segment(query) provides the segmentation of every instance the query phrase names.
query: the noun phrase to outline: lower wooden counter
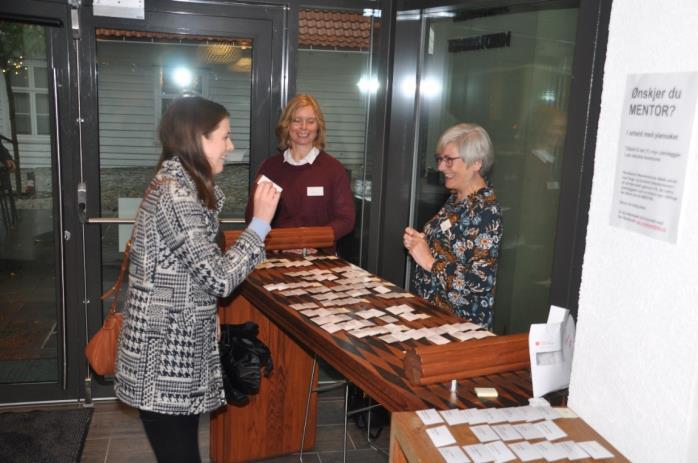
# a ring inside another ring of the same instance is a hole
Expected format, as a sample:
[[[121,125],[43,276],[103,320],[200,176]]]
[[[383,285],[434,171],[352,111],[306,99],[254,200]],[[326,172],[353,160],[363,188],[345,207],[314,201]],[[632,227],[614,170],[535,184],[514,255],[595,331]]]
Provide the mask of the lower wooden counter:
[[[253,321],[259,325],[259,339],[268,346],[272,354],[273,370],[271,376],[262,378],[259,394],[250,396],[250,402],[244,406],[228,406],[211,414],[210,437],[210,455],[212,461],[221,463],[243,462],[296,452],[300,450],[308,386],[314,356],[289,337],[243,296],[237,296],[220,309],[221,323],[236,324]],[[317,394],[312,394],[304,449],[312,449],[315,444],[316,410]],[[317,369],[311,384],[317,385]]]
[[[260,326],[259,338],[271,348],[274,370],[270,378],[263,378],[260,392],[244,407],[228,407],[212,415],[210,452],[212,462],[229,463],[256,460],[300,451],[306,399],[314,355],[321,358],[391,412],[411,411],[429,408],[437,409],[502,407],[527,404],[531,393],[530,371],[525,369],[459,380],[457,389],[452,392],[450,382],[416,385],[407,380],[403,362],[406,350],[430,344],[425,340],[389,344],[374,337],[358,338],[340,330],[331,335],[289,305],[312,300],[309,296],[285,296],[277,291],[268,291],[264,286],[273,283],[300,281],[286,274],[299,268],[262,268],[254,271],[239,288],[234,297],[222,304],[219,312],[223,323],[241,323],[252,319]],[[418,311],[430,315],[429,319],[403,323],[414,328],[435,326],[463,321],[418,298],[384,299],[373,293],[367,302],[352,306],[352,310],[374,308],[383,309],[395,304],[407,303]],[[304,448],[311,449],[315,442],[316,398],[313,393]],[[351,266],[346,261],[336,260],[314,261],[307,269],[334,269]],[[475,395],[474,387],[496,387],[500,395],[492,401],[481,400]],[[297,255],[290,260],[304,260]]]
[[[443,462],[443,458],[426,433],[424,424],[414,412],[399,412],[391,414],[390,443],[390,463],[428,463]],[[576,442],[594,440],[603,446],[615,456],[610,459],[599,460],[605,462],[628,462],[628,460],[580,418],[559,418],[554,422],[567,433],[568,437],[557,441],[571,440]],[[466,424],[448,427],[459,446],[474,444],[480,443]],[[586,463],[596,461],[590,458],[575,460],[575,462]],[[546,461],[542,459],[535,461]],[[557,461],[568,461],[567,459]]]

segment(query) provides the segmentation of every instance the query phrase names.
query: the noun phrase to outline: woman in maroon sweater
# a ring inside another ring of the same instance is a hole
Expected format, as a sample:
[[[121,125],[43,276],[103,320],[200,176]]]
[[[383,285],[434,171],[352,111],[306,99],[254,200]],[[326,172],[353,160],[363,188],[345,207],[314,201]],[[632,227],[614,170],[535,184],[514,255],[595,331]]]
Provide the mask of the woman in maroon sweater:
[[[333,229],[335,241],[350,233],[353,229],[355,220],[355,209],[347,171],[340,162],[324,151],[325,141],[325,121],[317,101],[312,95],[300,94],[290,100],[285,108],[277,126],[277,135],[279,139],[279,152],[266,159],[257,173],[256,179],[263,175],[284,189],[272,224],[273,228],[320,226],[329,226]],[[246,220],[251,220],[254,192],[251,192],[246,212]]]

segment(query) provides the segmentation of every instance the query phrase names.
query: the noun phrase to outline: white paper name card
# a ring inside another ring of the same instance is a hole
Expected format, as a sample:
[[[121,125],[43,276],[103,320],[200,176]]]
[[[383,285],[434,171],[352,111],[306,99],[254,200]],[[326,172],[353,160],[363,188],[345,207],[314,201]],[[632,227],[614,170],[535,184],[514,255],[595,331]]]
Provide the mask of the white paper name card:
[[[438,449],[444,459],[446,463],[470,463],[470,461],[461,448],[457,446],[450,446],[448,447],[442,447]]]
[[[486,463],[494,461],[494,456],[490,450],[486,445],[482,444],[475,444],[469,445],[463,447],[467,454],[473,461],[475,463]]]
[[[537,448],[527,441],[520,442],[509,444],[509,448],[514,451],[518,458],[523,462],[533,461],[543,458],[540,452]]]
[[[595,460],[613,458],[613,454],[611,453],[600,444],[596,441],[586,441],[584,442],[578,442],[579,446]]]
[[[548,420],[540,422],[534,424],[542,434],[544,438],[550,441],[562,438],[568,435],[558,426],[553,422]]]
[[[426,429],[426,431],[432,442],[436,447],[450,446],[456,443],[456,441],[446,425]]]
[[[434,409],[427,409],[423,410],[420,410],[416,412],[417,415],[423,423],[426,426],[443,423],[443,420],[440,414]]]
[[[478,426],[471,426],[470,430],[477,438],[481,442],[488,442],[492,441],[499,440],[499,437],[495,431],[488,425],[480,425]]]

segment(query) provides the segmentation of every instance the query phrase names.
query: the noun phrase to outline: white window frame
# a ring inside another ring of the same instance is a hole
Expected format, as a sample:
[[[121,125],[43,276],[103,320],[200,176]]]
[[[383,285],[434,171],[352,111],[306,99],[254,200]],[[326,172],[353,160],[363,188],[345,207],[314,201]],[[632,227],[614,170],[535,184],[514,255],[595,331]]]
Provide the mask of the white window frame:
[[[36,87],[35,82],[35,68],[42,67],[47,68],[47,77],[49,68],[47,62],[42,60],[28,60],[24,63],[27,68],[29,87],[23,87],[13,86],[13,90],[15,94],[23,93],[29,95],[30,121],[31,133],[27,134],[17,134],[18,141],[40,141],[44,142],[50,140],[50,112],[46,114],[49,118],[49,133],[45,134],[39,134],[38,131],[36,95],[46,95],[48,100],[49,94],[48,89],[49,83],[46,81],[46,88]],[[5,131],[4,135],[10,138],[10,126],[9,105],[7,99],[6,91],[4,91],[2,96],[3,104],[3,115]]]

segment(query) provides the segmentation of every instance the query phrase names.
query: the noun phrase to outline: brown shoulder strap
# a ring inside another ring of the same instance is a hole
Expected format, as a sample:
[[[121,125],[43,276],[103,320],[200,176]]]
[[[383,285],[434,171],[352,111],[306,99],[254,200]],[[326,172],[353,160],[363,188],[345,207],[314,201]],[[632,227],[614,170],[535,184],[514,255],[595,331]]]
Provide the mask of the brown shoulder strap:
[[[135,221],[130,239],[129,239],[126,244],[123,257],[120,266],[120,271],[116,281],[113,286],[106,291],[100,296],[100,300],[104,300],[110,297],[114,297],[110,306],[109,313],[114,313],[117,311],[118,303],[118,296],[129,265],[129,257],[133,238],[135,231]],[[138,210],[139,212],[146,198],[157,188],[161,185],[173,181],[170,179],[162,179],[158,180],[152,180],[145,192],[143,198],[139,206]],[[138,218],[138,212],[135,217]]]

